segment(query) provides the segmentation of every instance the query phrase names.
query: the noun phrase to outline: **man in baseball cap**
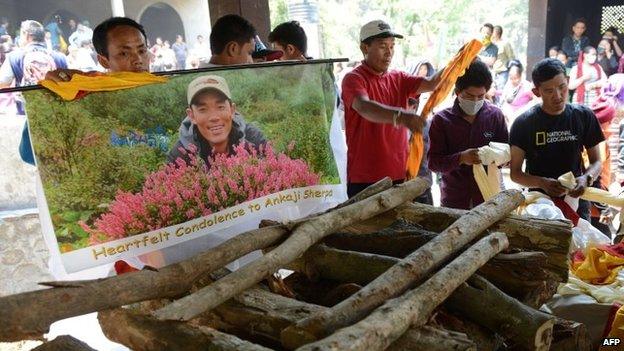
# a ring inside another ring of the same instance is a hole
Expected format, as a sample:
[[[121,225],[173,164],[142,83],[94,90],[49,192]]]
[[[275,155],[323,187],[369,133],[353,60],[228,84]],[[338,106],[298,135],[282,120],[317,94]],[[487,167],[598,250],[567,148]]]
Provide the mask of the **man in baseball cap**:
[[[266,46],[256,34],[254,39],[255,45],[254,51],[252,55],[254,62],[263,62],[274,61],[279,59],[283,56],[284,52],[277,50],[269,50]]]
[[[348,148],[347,163],[347,190],[350,198],[371,184],[389,176],[396,184],[404,181],[406,174],[406,165],[408,153],[408,130],[421,132],[426,124],[426,119],[418,115],[408,104],[409,98],[416,98],[422,93],[432,91],[439,83],[442,70],[430,78],[417,77],[401,71],[389,69],[394,53],[395,40],[404,37],[392,29],[388,23],[381,20],[376,20],[365,24],[360,31],[360,48],[365,59],[344,77],[342,84],[342,99],[344,103],[346,135]]]
[[[201,76],[195,79],[188,85],[187,92],[187,103],[192,106],[193,100],[198,94],[206,91],[212,89],[223,94],[225,97],[231,101],[232,99],[229,87],[227,83],[224,78],[216,75],[207,75],[205,76]]]
[[[196,149],[200,157],[209,165],[209,158],[218,153],[232,154],[235,146],[241,143],[247,143],[256,148],[267,142],[261,131],[253,125],[246,123],[243,118],[236,110],[236,106],[232,100],[232,95],[226,80],[222,77],[217,75],[204,75],[194,79],[187,87],[187,98],[188,106],[186,110],[186,117],[179,130],[179,140],[170,151],[168,157],[168,162],[175,162],[179,158],[188,161],[188,155],[183,149]]]
[[[363,26],[360,31],[360,42],[364,42],[368,39],[377,37],[382,38],[392,37],[402,39],[404,38],[403,35],[394,32],[389,24],[381,20],[376,20],[369,22]]]

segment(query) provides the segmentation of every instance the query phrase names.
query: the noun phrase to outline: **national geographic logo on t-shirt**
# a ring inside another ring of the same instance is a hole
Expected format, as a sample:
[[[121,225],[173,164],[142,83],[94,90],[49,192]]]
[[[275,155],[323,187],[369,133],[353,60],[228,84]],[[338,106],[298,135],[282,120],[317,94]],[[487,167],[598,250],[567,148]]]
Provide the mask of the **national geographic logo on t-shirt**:
[[[542,145],[558,143],[563,142],[577,141],[578,137],[570,131],[568,130],[566,131],[540,132],[536,132],[536,145],[538,146]]]

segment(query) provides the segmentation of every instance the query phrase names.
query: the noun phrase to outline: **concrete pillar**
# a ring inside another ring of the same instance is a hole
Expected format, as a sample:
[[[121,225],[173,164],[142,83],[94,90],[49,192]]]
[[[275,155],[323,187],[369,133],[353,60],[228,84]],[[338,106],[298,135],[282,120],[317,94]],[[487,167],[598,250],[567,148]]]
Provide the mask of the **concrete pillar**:
[[[212,25],[219,18],[227,14],[236,14],[245,18],[253,24],[257,31],[261,39],[266,44],[270,30],[270,13],[268,0],[208,0],[209,6],[210,18]]]
[[[529,0],[529,13],[527,55],[527,65],[526,70],[528,79],[530,79],[532,68],[536,63],[545,57],[546,53],[546,34],[548,10],[548,0]]]
[[[288,16],[290,19],[298,21],[306,33],[308,45],[307,52],[308,55],[318,59],[321,55],[321,45],[319,23],[318,3],[314,0],[289,0],[288,5]],[[274,26],[279,23],[275,23]]]
[[[123,0],[111,0],[111,4],[112,14],[113,17],[125,17],[124,5]]]

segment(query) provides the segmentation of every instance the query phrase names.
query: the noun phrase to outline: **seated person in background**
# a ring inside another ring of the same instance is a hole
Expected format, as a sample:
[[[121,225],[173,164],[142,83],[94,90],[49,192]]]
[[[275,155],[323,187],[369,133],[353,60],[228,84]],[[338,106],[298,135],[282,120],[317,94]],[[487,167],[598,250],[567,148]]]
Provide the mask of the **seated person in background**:
[[[236,112],[236,106],[232,101],[232,96],[228,85],[224,78],[214,75],[207,75],[196,78],[189,84],[187,92],[187,100],[189,105],[186,111],[188,117],[180,128],[179,139],[169,153],[168,162],[174,162],[180,157],[188,161],[188,156],[180,148],[191,149],[190,145],[194,145],[198,151],[199,156],[208,164],[209,158],[219,153],[233,154],[235,146],[241,143],[248,143],[256,147],[266,143],[265,137],[258,128],[245,122],[241,115]]]
[[[568,85],[563,64],[557,60],[545,59],[535,65],[532,72],[534,86],[533,93],[542,99],[542,103],[534,106],[515,120],[510,130],[511,158],[511,180],[530,189],[542,191],[551,197],[558,206],[563,206],[564,214],[569,212],[561,200],[566,193],[573,197],[578,197],[584,192],[585,188],[591,185],[600,174],[602,163],[600,157],[599,144],[605,140],[597,119],[592,110],[584,106],[568,103]],[[577,187],[569,192],[557,181],[558,177],[570,171],[576,176]],[[589,163],[588,168],[583,167],[582,154],[584,147],[587,151]],[[526,170],[521,169],[526,159]],[[589,221],[589,215],[581,217]]]
[[[618,29],[614,26],[610,26],[612,27],[607,28],[602,37],[602,39],[608,40],[615,53],[617,57],[621,57],[624,56],[624,52],[621,47],[619,41],[619,34]]]
[[[429,134],[430,147],[427,155],[430,171],[441,173],[441,206],[463,209],[471,209],[484,201],[473,175],[472,165],[481,163],[478,153],[478,148],[487,145],[491,142],[501,142],[506,143],[508,139],[508,131],[502,111],[497,107],[485,101],[486,92],[490,89],[493,79],[487,65],[479,60],[475,60],[468,68],[463,76],[459,77],[456,83],[455,92],[457,96],[453,107],[441,111],[432,118]]]
[[[420,77],[429,77],[433,76],[436,72],[436,71],[431,62],[425,59],[423,59],[414,65],[410,66],[407,71],[412,75]]]
[[[310,59],[307,55],[307,37],[304,30],[297,21],[291,21],[282,23],[275,27],[269,35],[268,39],[274,50],[278,50],[284,53],[283,54],[280,60],[298,60],[303,61]]]
[[[532,91],[533,84],[525,79],[523,75],[523,66],[520,61],[516,60],[509,61],[509,78],[503,90],[502,98],[503,102],[502,109],[507,119],[508,126],[510,126],[516,116],[530,106],[535,96]]]
[[[483,48],[479,55],[479,57],[483,62],[487,64],[488,68],[492,69],[494,64],[497,59],[499,49],[492,41],[492,35],[494,30],[494,26],[489,23],[485,23],[481,28],[480,32],[482,37]]]
[[[557,58],[557,56],[560,50],[560,47],[558,46],[553,46],[549,49],[548,54],[548,58],[553,58],[553,59]]]
[[[579,54],[586,46],[590,45],[589,38],[584,35],[587,27],[586,24],[586,19],[580,18],[576,19],[572,27],[572,33],[564,37],[562,41],[561,49],[565,52],[568,57],[567,67],[570,68],[576,64]]]
[[[614,51],[610,41],[606,39],[602,39],[599,43],[597,50],[597,61],[605,73],[607,77],[617,72],[618,66],[618,58]]]
[[[601,87],[607,83],[607,77],[605,73],[597,62],[597,52],[595,48],[588,46],[584,48],[579,56],[578,64],[571,69],[570,74],[569,84],[568,88],[575,91],[573,95],[573,100],[575,103],[582,104],[586,106],[591,106],[599,97]]]

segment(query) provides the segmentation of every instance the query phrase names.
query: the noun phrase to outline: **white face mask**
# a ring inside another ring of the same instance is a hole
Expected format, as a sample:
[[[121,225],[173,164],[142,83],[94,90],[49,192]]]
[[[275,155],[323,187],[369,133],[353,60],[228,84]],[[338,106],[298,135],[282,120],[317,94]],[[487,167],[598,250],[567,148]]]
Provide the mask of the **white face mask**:
[[[483,106],[485,101],[484,99],[478,100],[476,101],[464,99],[459,96],[457,96],[460,108],[464,111],[467,115],[472,116],[476,115]]]

